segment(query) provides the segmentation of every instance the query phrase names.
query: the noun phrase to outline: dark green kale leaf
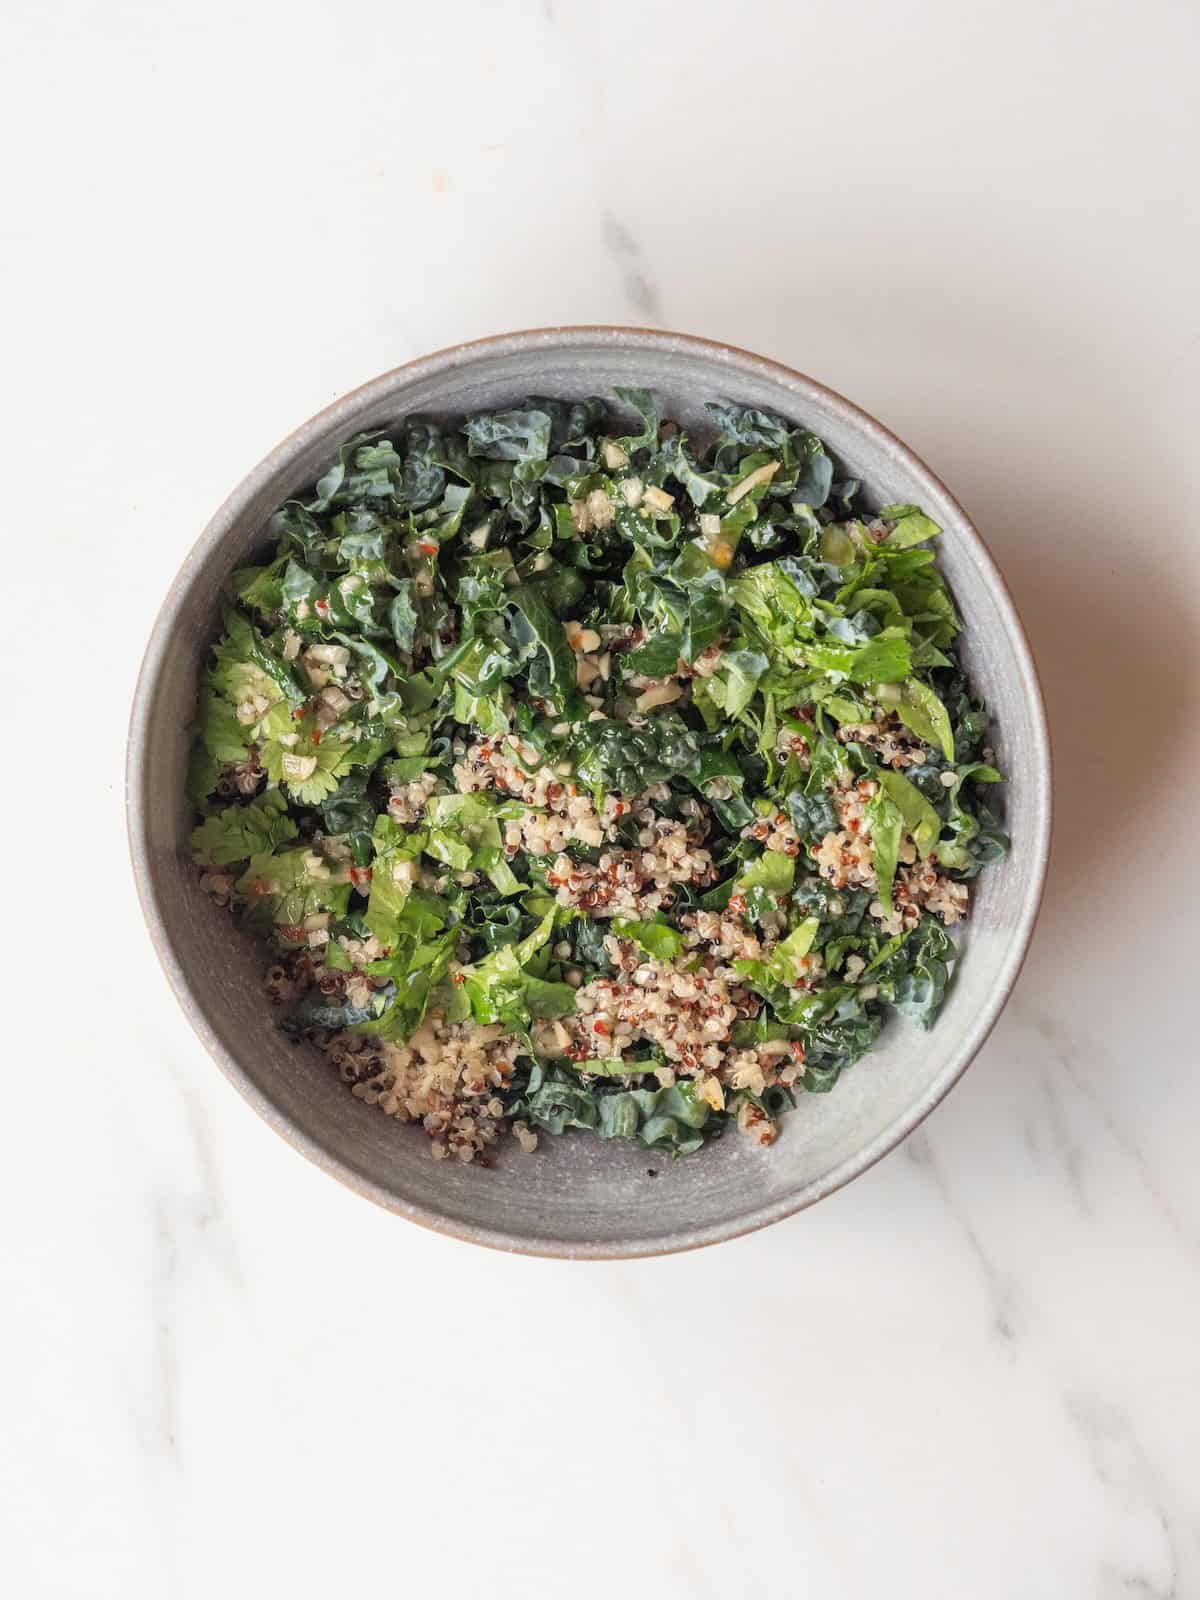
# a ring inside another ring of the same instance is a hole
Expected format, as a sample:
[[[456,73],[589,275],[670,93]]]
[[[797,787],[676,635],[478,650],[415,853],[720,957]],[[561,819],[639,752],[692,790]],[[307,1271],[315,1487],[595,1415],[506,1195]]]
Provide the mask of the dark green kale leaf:
[[[749,407],[740,406],[727,402],[707,402],[705,408],[719,428],[718,442],[730,441],[749,450],[766,449],[782,453],[787,448],[791,426],[776,415]]]
[[[962,671],[956,666],[949,673],[936,675],[935,681],[950,721],[956,758],[960,763],[969,764],[979,761],[988,730],[988,714],[983,702],[972,695],[969,685]]]
[[[544,413],[551,419],[550,449],[552,453],[581,454],[586,461],[593,458],[595,450],[595,436],[603,428],[606,412],[605,402],[600,397],[592,396],[580,401],[570,402],[555,398],[531,395],[526,402],[526,408]]]
[[[442,460],[444,444],[440,430],[431,422],[415,418],[409,420],[404,431],[404,459],[399,488],[399,499],[410,511],[419,511],[431,506],[442,496],[446,488],[446,473]]]
[[[366,501],[384,502],[393,498],[402,478],[403,464],[392,442],[379,432],[359,435],[346,442],[339,450],[335,462],[317,482],[315,496],[304,509],[315,515],[327,512],[331,507],[353,505]]]
[[[535,698],[547,700],[561,709],[575,692],[575,659],[562,627],[541,592],[529,584],[523,584],[507,591],[507,612],[511,637],[519,659],[525,664],[530,694]]]
[[[574,617],[585,602],[588,592],[588,584],[580,570],[553,560],[549,566],[527,580],[530,586],[542,595],[550,609],[558,619]]]
[[[641,451],[652,451],[657,448],[659,432],[659,411],[657,401],[651,392],[645,389],[628,387],[615,387],[614,393],[630,407],[642,420],[642,428],[640,432],[619,437],[615,442],[631,456]]]
[[[833,479],[833,462],[825,452],[820,440],[811,434],[800,432],[795,437],[802,450],[800,457],[802,464],[798,478],[791,492],[791,499],[815,510],[825,505],[831,490]]]
[[[388,627],[395,642],[402,651],[411,653],[415,644],[419,620],[414,599],[412,579],[405,579],[396,581],[396,593],[388,605],[387,614]]]
[[[493,461],[510,461],[514,462],[545,461],[548,457],[552,431],[552,419],[544,410],[532,408],[478,414],[467,419],[461,428],[468,440],[469,454]]]
[[[708,737],[691,729],[679,718],[666,715],[651,719],[641,728],[610,720],[585,724],[566,746],[580,780],[593,790],[635,793],[676,776],[689,778],[699,773]]]
[[[343,777],[336,788],[322,799],[319,806],[324,831],[331,836],[347,835],[355,865],[361,867],[369,866],[372,854],[371,843],[377,812],[375,801],[368,794],[371,773],[369,768],[357,768]]]
[[[305,563],[319,563],[329,532],[300,501],[288,501],[273,514],[268,523],[268,535],[277,543],[280,557],[290,553],[298,554]]]
[[[882,1019],[879,1012],[868,1010],[852,988],[832,986],[815,997],[820,1003],[810,1018],[800,1022],[800,1035],[805,1051],[805,1072],[796,1085],[814,1093],[826,1092],[832,1088],[841,1072],[859,1060],[869,1050],[880,1030]]]
[[[365,1005],[360,1006],[326,997],[318,987],[314,986],[287,1012],[280,1025],[284,1032],[297,1035],[311,1029],[338,1030],[378,1021],[395,1001],[395,985],[388,984],[374,991]]]
[[[865,974],[878,986],[880,998],[901,1014],[924,1029],[931,1028],[941,1006],[956,960],[953,941],[940,922],[931,915],[925,915],[910,934],[896,942],[896,947]]]
[[[976,785],[990,785],[1002,781],[1001,776],[994,768],[983,764],[973,763],[954,769],[955,781],[950,787],[942,786],[941,801],[944,812],[944,828],[934,853],[939,863],[959,879],[974,878],[983,867],[996,863],[1008,853],[1009,840],[992,811],[978,796]]]
[[[536,1127],[555,1135],[573,1127],[597,1132],[603,1140],[620,1139],[676,1155],[690,1154],[723,1126],[725,1119],[712,1111],[690,1082],[682,1081],[667,1088],[625,1088],[608,1082],[582,1081],[574,1071],[538,1063],[506,1107],[507,1115],[525,1118]],[[579,1063],[578,1072],[586,1074],[588,1063]]]
[[[838,823],[832,799],[828,792],[822,789],[810,794],[801,788],[794,788],[786,795],[786,805],[793,824],[802,842],[808,844],[818,843],[826,834],[836,831]]]
[[[284,660],[281,654],[258,631],[249,619],[231,608],[227,608],[224,614],[226,640],[231,654],[259,668],[272,679],[289,705],[297,708],[307,700],[309,692],[292,664]]]
[[[585,969],[588,977],[609,975],[615,968],[605,948],[604,941],[608,930],[603,922],[582,916],[575,919],[567,928],[567,936],[572,946],[572,959],[575,964]]]

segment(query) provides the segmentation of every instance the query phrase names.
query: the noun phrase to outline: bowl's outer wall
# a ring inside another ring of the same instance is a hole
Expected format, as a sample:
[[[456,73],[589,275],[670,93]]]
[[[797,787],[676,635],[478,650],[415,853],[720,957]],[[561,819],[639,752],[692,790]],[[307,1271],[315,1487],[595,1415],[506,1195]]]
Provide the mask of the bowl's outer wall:
[[[505,336],[429,357],[375,380],[329,409],[280,446],[231,496],[188,557],[156,623],[139,684],[131,728],[127,781],[131,840],[139,892],[163,964],[197,1032],[226,1072],[272,1125],[317,1162],[373,1199],[414,1219],[477,1242],[546,1254],[620,1256],[686,1248],[728,1237],[788,1214],[842,1184],[887,1151],[937,1103],[980,1046],[1012,987],[1035,920],[1047,858],[1050,814],[1049,756],[1041,699],[1024,636],[998,574],[964,512],[922,464],[878,424],[815,382],[744,352],[681,336],[620,329],[566,329]],[[916,502],[944,527],[940,556],[965,620],[967,668],[993,711],[998,764],[1008,775],[1004,805],[1014,847],[1007,860],[978,879],[967,952],[937,1027],[928,1035],[898,1024],[887,1027],[878,1048],[825,1096],[804,1096],[770,1151],[735,1135],[682,1162],[580,1136],[544,1140],[536,1157],[524,1158],[509,1143],[493,1170],[431,1161],[425,1137],[350,1097],[316,1051],[287,1043],[260,991],[263,948],[240,934],[198,889],[186,850],[190,821],[182,792],[197,669],[219,623],[219,591],[230,570],[262,548],[264,522],[279,503],[313,481],[344,437],[420,412],[455,413],[507,405],[529,394],[608,394],[616,384],[655,389],[668,415],[701,429],[704,399],[721,397],[778,411],[820,434],[845,469],[868,485],[873,503]]]

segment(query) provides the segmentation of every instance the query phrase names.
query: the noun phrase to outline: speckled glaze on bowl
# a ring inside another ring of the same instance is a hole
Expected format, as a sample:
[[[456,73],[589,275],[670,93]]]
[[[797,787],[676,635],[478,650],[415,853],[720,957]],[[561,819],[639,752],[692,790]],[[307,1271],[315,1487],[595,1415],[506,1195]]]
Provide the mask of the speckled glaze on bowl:
[[[928,468],[878,422],[813,380],[764,358],[696,337],[616,327],[576,327],[516,333],[470,343],[420,359],[369,382],[307,422],[252,471],[216,514],[182,567],[154,625],[137,686],[127,754],[127,813],[134,872],[150,935],[185,1013],[219,1066],[267,1122],[306,1156],[365,1196],[414,1221],[474,1243],[547,1256],[617,1258],[684,1250],[726,1239],[786,1217],[845,1184],[896,1146],[946,1094],[982,1045],[1013,988],[1036,920],[1048,859],[1051,803],[1050,758],[1042,699],[1027,642],[1001,576],[965,512]],[[735,1134],[679,1162],[584,1136],[544,1139],[535,1157],[523,1157],[508,1139],[494,1170],[430,1160],[426,1137],[353,1099],[313,1048],[288,1044],[260,992],[263,951],[200,893],[188,856],[189,817],[182,790],[197,668],[218,626],[221,583],[263,543],[263,526],[276,505],[316,479],[344,438],[422,412],[452,414],[507,405],[530,393],[569,396],[608,392],[617,384],[646,386],[661,395],[667,415],[703,431],[703,401],[717,396],[774,410],[813,429],[869,492],[871,503],[918,502],[944,527],[940,555],[966,623],[965,664],[993,711],[1012,854],[978,881],[965,955],[941,1017],[931,1034],[889,1023],[875,1051],[823,1096],[803,1096],[769,1151]]]

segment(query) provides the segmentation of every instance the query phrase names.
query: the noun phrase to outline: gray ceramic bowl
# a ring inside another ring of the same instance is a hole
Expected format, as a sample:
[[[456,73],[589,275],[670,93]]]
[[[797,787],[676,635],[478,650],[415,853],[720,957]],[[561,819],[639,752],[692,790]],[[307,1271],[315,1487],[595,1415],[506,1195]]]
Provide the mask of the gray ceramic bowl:
[[[897,1144],[944,1096],[982,1045],[1013,987],[1034,926],[1047,864],[1050,824],[1050,761],[1042,701],[1028,645],[1002,578],[966,514],[930,470],[880,424],[823,386],[772,361],[698,338],[622,328],[584,327],[518,333],[468,344],[415,361],[370,382],[306,423],[251,472],[212,519],[177,576],[152,632],[136,692],[127,759],[127,803],[134,871],[147,923],[164,968],[192,1025],[226,1075],[272,1127],[328,1172],[400,1215],[467,1240],[535,1254],[609,1258],[668,1252],[723,1240],[785,1217],[845,1184]],[[380,1115],[349,1095],[314,1049],[292,1047],[276,1029],[259,987],[263,953],[199,892],[188,858],[189,817],[182,792],[196,669],[218,625],[218,592],[229,571],[261,545],[264,523],[277,504],[317,478],[339,443],[355,432],[393,424],[412,412],[454,413],[509,404],[530,392],[567,396],[608,391],[617,384],[652,387],[678,421],[703,427],[702,401],[718,396],[771,409],[810,426],[880,503],[918,502],[944,527],[940,554],[966,622],[966,664],[993,711],[1013,851],[1005,863],[979,879],[965,955],[943,1013],[931,1034],[889,1024],[877,1049],[825,1096],[802,1097],[769,1151],[735,1134],[680,1162],[581,1136],[546,1140],[533,1158],[512,1151],[492,1170],[431,1161],[424,1134]]]

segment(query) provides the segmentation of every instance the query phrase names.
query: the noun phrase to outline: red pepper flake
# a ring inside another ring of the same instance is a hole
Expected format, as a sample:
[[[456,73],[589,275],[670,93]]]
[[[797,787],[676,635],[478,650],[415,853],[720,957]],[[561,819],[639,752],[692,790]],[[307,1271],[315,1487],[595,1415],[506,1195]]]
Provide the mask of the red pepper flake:
[[[426,539],[418,542],[417,548],[421,554],[431,557],[437,555],[440,547],[436,542]]]
[[[326,599],[318,599],[315,603],[315,608],[320,612],[328,612],[330,608],[329,603]]]
[[[315,745],[320,743],[322,735],[322,730],[318,729],[314,729],[311,735],[311,742]]]
[[[351,866],[350,871],[350,879],[353,885],[360,888],[370,884],[374,870],[370,867]]]
[[[611,1031],[609,1024],[602,1019],[597,1019],[593,1024],[593,1031],[598,1034],[605,1036],[610,1035]]]
[[[789,1049],[794,1060],[802,1063],[805,1059],[805,1051],[801,1040],[794,1040],[790,1042]]]
[[[461,984],[466,981],[463,973],[455,973],[453,976],[453,982],[456,984]]]

